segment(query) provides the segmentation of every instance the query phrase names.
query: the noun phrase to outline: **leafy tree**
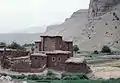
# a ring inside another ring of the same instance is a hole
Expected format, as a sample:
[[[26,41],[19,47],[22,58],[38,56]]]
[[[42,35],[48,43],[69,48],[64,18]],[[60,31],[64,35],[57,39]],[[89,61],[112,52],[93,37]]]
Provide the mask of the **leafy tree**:
[[[105,44],[102,48],[101,52],[104,53],[111,53],[111,49],[107,46]]]
[[[30,43],[32,44],[24,44],[23,47],[29,47],[29,46],[33,47],[34,45],[34,43]]]
[[[9,46],[8,44],[8,48],[21,50],[25,50],[25,48],[19,44],[15,42],[12,42]]]
[[[6,47],[6,43],[4,42],[0,42],[0,46]]]
[[[75,46],[74,44],[73,49],[75,53],[79,51],[79,48],[76,44]]]
[[[100,53],[96,50],[92,53],[94,54],[98,54]]]

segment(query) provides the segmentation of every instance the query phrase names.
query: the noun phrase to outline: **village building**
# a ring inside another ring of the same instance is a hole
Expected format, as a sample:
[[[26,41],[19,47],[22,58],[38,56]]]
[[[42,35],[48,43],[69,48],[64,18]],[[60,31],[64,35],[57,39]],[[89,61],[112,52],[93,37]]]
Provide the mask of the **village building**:
[[[69,58],[70,52],[68,51],[64,51],[56,50],[52,52],[46,52],[47,57],[48,55],[47,62],[47,67],[50,69],[58,70],[63,71],[65,70],[65,61]]]
[[[69,59],[65,61],[66,65],[65,71],[73,73],[78,73],[76,72],[83,73],[88,73],[90,70],[89,66],[87,66],[86,61],[84,57],[78,58],[73,57],[69,58]]]
[[[17,71],[22,72],[30,72],[31,64],[30,59],[29,61],[29,56],[24,56],[24,57],[10,58],[9,58],[11,66],[10,69],[13,71],[19,72]]]
[[[37,40],[39,41],[35,41],[35,47],[34,51],[35,53],[39,53],[41,50],[41,41]]]
[[[26,54],[26,56],[23,56],[12,58],[9,59],[11,65],[10,69],[13,71],[22,72],[28,72],[35,73],[42,72],[46,69],[51,69],[61,71],[63,71],[75,73],[86,73],[89,69],[89,68],[86,63],[86,61],[82,58],[75,58],[73,55],[73,42],[71,41],[64,41],[62,38],[62,36],[41,36],[41,41],[35,41],[35,45],[34,52],[31,54]]]

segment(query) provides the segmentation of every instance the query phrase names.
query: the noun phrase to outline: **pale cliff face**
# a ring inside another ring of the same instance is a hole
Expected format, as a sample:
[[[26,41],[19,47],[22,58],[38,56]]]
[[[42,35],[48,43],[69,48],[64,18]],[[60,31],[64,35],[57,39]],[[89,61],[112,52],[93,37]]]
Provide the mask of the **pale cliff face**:
[[[89,10],[89,18],[94,18],[92,17],[100,16],[108,12],[109,11],[111,11],[113,7],[120,3],[120,0],[92,0],[90,1]]]
[[[87,10],[80,10],[76,12],[74,12],[72,16],[69,18],[63,23],[59,25],[57,25],[53,27],[46,31],[46,34],[61,35],[62,35],[64,39],[72,39],[74,43],[74,44],[78,45],[81,49],[82,50],[92,50],[90,51],[97,50],[101,50],[101,49],[103,45],[107,45],[113,49],[115,50],[119,50],[120,48],[120,0],[91,0],[90,3],[89,11]]]

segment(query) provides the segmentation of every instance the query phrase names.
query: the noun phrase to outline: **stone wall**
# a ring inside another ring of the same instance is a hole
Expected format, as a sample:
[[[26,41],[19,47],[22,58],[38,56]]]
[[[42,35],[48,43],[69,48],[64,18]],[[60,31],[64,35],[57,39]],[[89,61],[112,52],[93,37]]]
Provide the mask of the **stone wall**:
[[[30,56],[31,64],[31,68],[41,68],[45,65],[47,64],[47,57],[45,56]]]
[[[30,62],[29,58],[19,58],[21,59],[17,59],[11,60],[11,68],[9,68],[13,71],[20,72],[30,72],[31,65]]]

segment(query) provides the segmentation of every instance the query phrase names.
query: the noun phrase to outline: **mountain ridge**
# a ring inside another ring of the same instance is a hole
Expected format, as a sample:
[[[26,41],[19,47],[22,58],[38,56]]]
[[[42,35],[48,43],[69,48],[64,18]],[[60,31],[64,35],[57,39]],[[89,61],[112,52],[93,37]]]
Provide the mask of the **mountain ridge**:
[[[93,51],[94,50],[99,50],[101,49],[103,45],[107,45],[111,47],[114,50],[119,50],[120,48],[120,42],[116,39],[119,39],[120,27],[120,23],[119,19],[120,15],[120,3],[119,1],[120,0],[91,0],[90,2],[90,6],[88,10],[85,12],[81,10],[77,10],[79,11],[73,13],[73,14],[70,19],[69,17],[64,23],[60,25],[50,29],[45,32],[45,35],[61,35],[65,38],[63,39],[72,39],[75,45],[76,43],[80,48],[82,50],[89,50]],[[97,7],[98,10],[99,8],[99,12],[94,6],[94,4],[98,4]],[[91,12],[91,9],[94,9],[95,11],[96,12]],[[118,3],[115,2],[119,2],[119,3]],[[115,4],[113,3],[117,3],[116,4]],[[79,12],[81,11],[82,13]]]

